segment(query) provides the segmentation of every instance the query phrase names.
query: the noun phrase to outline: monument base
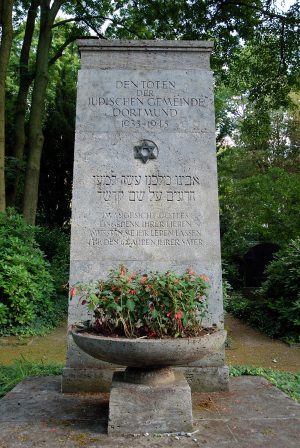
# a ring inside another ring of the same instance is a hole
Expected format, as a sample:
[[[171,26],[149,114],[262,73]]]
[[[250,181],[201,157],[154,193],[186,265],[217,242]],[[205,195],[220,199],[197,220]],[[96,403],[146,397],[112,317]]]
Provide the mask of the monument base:
[[[188,432],[192,431],[192,413],[191,390],[183,374],[179,372],[175,372],[171,380],[165,382],[166,378],[163,378],[162,384],[156,381],[152,384],[137,384],[133,376],[128,378],[126,372],[115,372],[113,376],[110,396],[109,409],[108,435],[121,435],[139,433],[149,433]]]
[[[177,370],[181,370],[184,374],[191,388],[192,392],[204,392],[225,391],[229,391],[229,370],[228,366],[221,366],[199,367],[182,367]]]
[[[87,392],[109,392],[110,390],[113,375],[117,368],[70,368],[67,367],[63,369],[62,380],[62,392],[66,393]],[[219,366],[215,367],[211,366],[205,367],[185,367],[175,368],[175,371],[180,371],[184,373],[191,388],[192,392],[201,392],[224,391],[228,391],[229,371],[228,366]],[[122,372],[122,368],[118,370]]]

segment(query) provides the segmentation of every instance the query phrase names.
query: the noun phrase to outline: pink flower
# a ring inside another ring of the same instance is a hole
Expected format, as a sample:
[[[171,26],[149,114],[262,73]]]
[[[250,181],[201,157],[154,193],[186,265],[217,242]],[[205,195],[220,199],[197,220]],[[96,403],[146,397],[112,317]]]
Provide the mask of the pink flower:
[[[123,277],[125,276],[127,272],[127,268],[123,265],[121,265],[120,268],[120,276]]]
[[[132,294],[136,294],[137,292],[138,291],[131,289],[133,290],[129,290],[129,293]]]
[[[135,273],[134,273],[128,277],[128,282],[131,283],[132,279],[135,279],[137,274]]]
[[[75,287],[72,287],[70,291],[70,294],[71,298],[75,296],[76,296],[77,290]]]
[[[194,276],[196,274],[195,271],[193,271],[190,267],[187,271],[187,274],[190,276]]]
[[[208,276],[207,276],[203,274],[202,275],[201,273],[200,278],[206,282],[209,282],[210,281]]]
[[[183,315],[183,313],[181,310],[175,313],[175,319],[178,320],[182,319]]]

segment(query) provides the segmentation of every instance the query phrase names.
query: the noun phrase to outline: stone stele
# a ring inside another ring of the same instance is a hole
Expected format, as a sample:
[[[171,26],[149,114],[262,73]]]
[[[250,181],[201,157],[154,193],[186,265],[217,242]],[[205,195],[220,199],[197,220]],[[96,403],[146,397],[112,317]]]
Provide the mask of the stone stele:
[[[92,39],[78,41],[81,57],[81,67],[78,78],[72,215],[70,285],[105,277],[111,269],[124,262],[131,271],[169,270],[183,272],[189,267],[208,276],[211,283],[208,313],[205,324],[223,328],[223,315],[215,137],[213,79],[209,63],[213,43],[198,41],[106,41]],[[63,373],[62,390],[66,392],[109,390],[114,369],[123,367],[96,360],[80,350],[69,337],[67,363]],[[224,348],[182,368],[193,391],[227,390],[229,369],[224,365]],[[69,306],[69,325],[88,318],[87,310],[74,297]]]

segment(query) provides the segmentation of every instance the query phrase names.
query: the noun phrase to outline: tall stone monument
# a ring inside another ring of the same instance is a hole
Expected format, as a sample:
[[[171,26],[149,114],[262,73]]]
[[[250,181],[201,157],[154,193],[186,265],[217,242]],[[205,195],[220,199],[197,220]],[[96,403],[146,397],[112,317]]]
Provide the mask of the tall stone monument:
[[[107,276],[109,270],[124,262],[131,271],[169,270],[184,272],[188,267],[209,277],[211,286],[206,324],[223,328],[223,311],[222,296],[214,114],[213,79],[209,63],[212,43],[196,41],[104,41],[91,39],[78,41],[81,54],[81,68],[78,79],[75,155],[72,209],[71,260],[70,285]],[[67,364],[63,374],[62,388],[65,392],[108,390],[115,366],[99,361],[83,353],[70,338],[68,349]],[[226,390],[228,382],[228,370],[224,363],[224,350],[183,368],[193,390]],[[69,306],[69,325],[88,317],[86,309],[74,297]]]

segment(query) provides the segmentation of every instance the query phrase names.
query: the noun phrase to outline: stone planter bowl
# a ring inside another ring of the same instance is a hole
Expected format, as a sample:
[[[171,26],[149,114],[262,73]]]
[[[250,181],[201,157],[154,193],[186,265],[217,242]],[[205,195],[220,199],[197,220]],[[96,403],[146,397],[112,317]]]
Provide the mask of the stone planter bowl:
[[[183,338],[147,339],[139,338],[135,339],[125,338],[107,337],[84,332],[70,331],[75,342],[84,352],[97,359],[111,363],[132,367],[141,368],[159,368],[168,366],[185,365],[194,361],[199,360],[209,353],[214,352],[221,348],[225,341],[227,331],[219,329],[210,334],[199,337]]]

